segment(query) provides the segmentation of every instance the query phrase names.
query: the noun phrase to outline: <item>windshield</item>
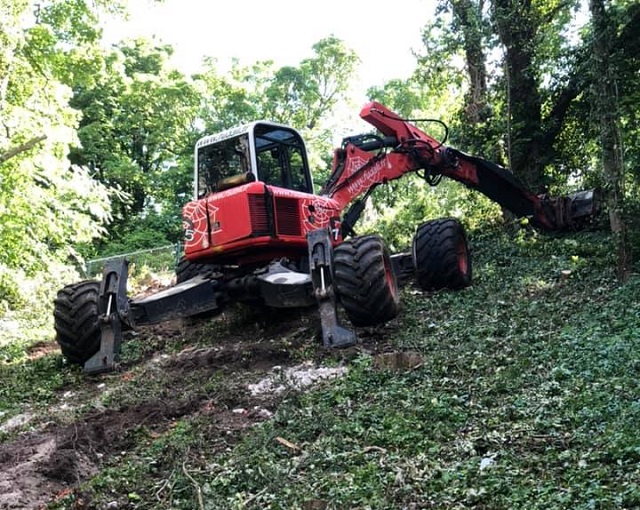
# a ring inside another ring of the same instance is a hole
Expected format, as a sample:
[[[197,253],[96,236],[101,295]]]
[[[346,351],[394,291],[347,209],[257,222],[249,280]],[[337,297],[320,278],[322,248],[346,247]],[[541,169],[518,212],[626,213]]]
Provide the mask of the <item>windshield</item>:
[[[197,155],[198,187],[198,198],[217,190],[222,180],[242,174],[250,171],[248,135],[244,134],[240,136],[229,139],[210,145],[198,148]]]
[[[295,132],[284,128],[268,125],[257,125],[255,131],[255,140],[259,179],[267,184],[305,192],[310,192],[311,184],[307,178],[305,151],[303,142]]]

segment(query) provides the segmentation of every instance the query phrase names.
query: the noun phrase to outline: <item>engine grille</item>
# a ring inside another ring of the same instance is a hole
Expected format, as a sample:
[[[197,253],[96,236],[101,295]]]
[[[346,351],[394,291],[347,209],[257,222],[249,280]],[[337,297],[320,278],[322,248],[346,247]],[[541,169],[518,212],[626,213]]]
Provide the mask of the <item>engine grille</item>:
[[[268,213],[266,205],[266,196],[263,194],[249,194],[249,208],[253,235],[258,236],[269,235],[269,224]]]
[[[293,198],[275,197],[276,226],[278,235],[300,236],[301,234],[300,210],[298,206],[298,200]]]

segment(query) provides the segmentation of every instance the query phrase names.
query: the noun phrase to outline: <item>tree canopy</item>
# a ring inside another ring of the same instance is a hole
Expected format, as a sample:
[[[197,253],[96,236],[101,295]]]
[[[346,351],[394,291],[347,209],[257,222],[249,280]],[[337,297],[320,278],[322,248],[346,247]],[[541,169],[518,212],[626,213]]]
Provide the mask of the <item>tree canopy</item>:
[[[0,294],[10,305],[21,273],[31,274],[46,270],[52,260],[65,260],[72,255],[77,245],[92,241],[104,233],[103,227],[108,218],[109,190],[96,180],[89,169],[71,164],[68,158],[70,147],[77,143],[77,127],[82,114],[71,106],[73,91],[63,80],[70,71],[65,45],[74,45],[78,48],[93,44],[98,36],[92,11],[83,3],[59,2],[34,5],[26,1],[2,3],[0,14],[3,22],[0,38]]]
[[[143,39],[124,40],[108,48],[101,42],[100,15],[125,15],[127,2],[71,0],[13,0],[0,6],[0,280],[5,302],[16,284],[16,270],[30,274],[47,270],[49,260],[71,263],[73,258],[155,246],[181,239],[179,210],[191,197],[193,144],[201,135],[260,118],[289,124],[304,132],[316,178],[326,176],[339,123],[346,109],[358,109],[351,90],[360,60],[340,39],[330,35],[318,41],[297,65],[278,67],[272,61],[236,62],[228,72],[220,71],[215,55],[204,60],[199,71],[189,76],[171,66],[172,46]],[[636,201],[640,172],[638,108],[640,6],[629,0],[579,2],[511,0],[440,0],[434,16],[424,12],[423,48],[416,53],[416,70],[409,80],[391,80],[367,93],[410,119],[439,118],[449,124],[451,145],[508,166],[535,192],[563,190],[582,185],[601,185],[616,199],[608,205],[619,212],[623,224]],[[437,197],[429,187],[409,180],[392,184],[395,193],[376,192],[384,207],[371,217],[400,246],[409,234],[397,228],[396,214],[416,217],[446,211],[453,213],[494,210],[485,202],[453,184]],[[607,143],[619,153],[620,167],[614,172],[605,165],[611,158]],[[611,112],[610,131],[614,139],[603,137],[602,117]],[[420,126],[441,137],[434,124]]]

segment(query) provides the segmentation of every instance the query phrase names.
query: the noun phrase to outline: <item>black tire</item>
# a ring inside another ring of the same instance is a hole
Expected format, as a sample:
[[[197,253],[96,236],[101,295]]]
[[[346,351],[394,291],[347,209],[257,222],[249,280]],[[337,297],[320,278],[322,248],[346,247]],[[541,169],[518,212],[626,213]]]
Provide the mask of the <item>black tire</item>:
[[[423,290],[434,290],[447,289],[458,290],[471,285],[472,275],[472,268],[471,257],[464,227],[455,218],[444,218],[426,222],[419,226],[414,236],[412,246],[412,256],[418,284]]]
[[[99,296],[100,282],[88,280],[66,286],[58,292],[57,297],[54,301],[54,325],[56,332],[56,340],[60,347],[63,355],[70,363],[83,364],[99,350],[101,334],[99,316]]]
[[[375,235],[369,235],[350,239],[337,246],[334,251],[334,283],[338,297],[342,304],[350,321],[355,326],[371,326],[388,321],[396,317],[399,311],[399,298],[398,287],[388,250],[379,236]]]
[[[197,276],[209,276],[214,277],[217,273],[217,266],[210,264],[195,263],[188,260],[184,257],[181,257],[176,267],[176,282],[179,283],[186,281]]]

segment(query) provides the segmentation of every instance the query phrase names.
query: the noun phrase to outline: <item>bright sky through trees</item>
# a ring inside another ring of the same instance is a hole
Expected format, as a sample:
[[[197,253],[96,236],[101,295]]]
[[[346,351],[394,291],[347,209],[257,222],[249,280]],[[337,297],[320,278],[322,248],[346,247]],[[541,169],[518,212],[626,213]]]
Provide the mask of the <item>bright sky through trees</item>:
[[[302,2],[294,0],[219,2],[208,0],[166,0],[159,5],[147,0],[131,0],[130,5],[131,16],[128,22],[110,22],[105,32],[108,41],[115,42],[122,38],[143,35],[149,37],[154,36],[161,42],[172,45],[175,49],[176,64],[186,73],[196,70],[203,56],[216,57],[223,70],[234,56],[239,58],[242,64],[250,64],[259,60],[273,60],[278,65],[295,65],[312,54],[311,46],[322,38],[333,35],[343,40],[362,60],[360,79],[362,90],[374,85],[380,85],[391,78],[407,78],[415,66],[412,50],[420,48],[420,33],[433,11],[433,0],[402,0],[398,2],[374,2],[338,0],[325,0],[321,2]]]

